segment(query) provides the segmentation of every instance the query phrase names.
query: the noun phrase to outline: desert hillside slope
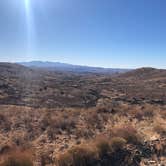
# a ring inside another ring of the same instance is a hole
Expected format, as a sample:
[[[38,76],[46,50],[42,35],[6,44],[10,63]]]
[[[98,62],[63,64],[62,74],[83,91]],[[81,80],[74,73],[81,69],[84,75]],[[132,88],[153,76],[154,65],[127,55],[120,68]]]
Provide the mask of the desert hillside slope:
[[[139,69],[115,76],[112,76],[104,74],[78,74],[71,72],[56,72],[39,69],[33,69],[19,65],[15,64],[4,63],[0,63],[0,104],[8,104],[29,106],[36,107],[87,107],[96,106],[99,99],[110,98],[116,100],[125,100],[131,102],[137,100],[140,102],[146,100],[149,102],[160,102],[161,104],[166,102],[166,70],[162,70],[149,68],[145,68]]]
[[[124,93],[126,90],[126,96],[129,98],[133,98],[140,100],[147,100],[150,102],[158,102],[162,104],[163,102],[163,105],[166,101],[166,70],[162,69],[146,68],[140,68],[121,75],[119,77],[116,81],[118,82],[118,81],[122,83],[120,86],[119,84],[120,90],[121,88]]]
[[[0,63],[0,166],[98,166],[166,166],[166,70],[155,69],[151,68],[143,68],[116,75],[92,73],[80,74],[73,72],[62,72],[31,68],[16,64],[4,63]]]
[[[157,79],[158,77],[158,79],[162,78],[161,79],[166,77],[166,70],[162,69],[148,68],[138,68],[140,69],[133,70],[123,74],[122,77],[133,77],[133,78],[146,80],[153,79]]]

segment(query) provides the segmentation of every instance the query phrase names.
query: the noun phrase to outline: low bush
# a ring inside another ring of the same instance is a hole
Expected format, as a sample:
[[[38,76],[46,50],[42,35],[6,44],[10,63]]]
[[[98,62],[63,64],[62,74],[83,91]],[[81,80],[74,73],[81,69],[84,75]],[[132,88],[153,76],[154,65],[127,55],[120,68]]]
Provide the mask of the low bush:
[[[100,164],[106,159],[110,164],[113,157],[112,155],[114,155],[120,150],[123,148],[126,142],[123,138],[115,137],[111,139],[110,139],[107,137],[100,137],[102,136],[98,137],[92,142],[92,141],[88,144],[84,144],[73,147],[66,152],[57,156],[57,166],[95,166]]]
[[[7,158],[2,164],[1,166],[33,166],[32,158],[30,154],[22,152],[14,152],[10,154]]]
[[[90,149],[90,148],[85,145],[80,145],[78,146],[72,147],[70,150],[65,153],[58,156],[57,159],[57,165],[60,166],[84,166],[93,165],[93,163],[97,160],[97,156],[95,151]]]
[[[11,123],[8,118],[4,115],[0,113],[0,130],[7,131],[9,131],[11,128]]]
[[[127,126],[115,127],[112,129],[111,130],[111,136],[116,137],[120,137],[126,140],[128,144],[129,143],[136,144],[140,144],[142,139],[141,138],[137,131],[134,127],[130,125],[125,125]]]
[[[95,144],[95,145],[97,148],[99,156],[102,157],[111,153],[112,150],[110,144],[109,139],[105,137],[98,137],[97,139],[96,137]]]
[[[166,135],[166,128],[161,124],[156,124],[154,127],[154,132],[155,130],[158,134],[162,135]]]
[[[166,111],[162,110],[161,112],[160,110],[161,117],[164,119],[166,119]]]
[[[154,112],[152,108],[147,108],[143,110],[144,116],[144,117],[151,118],[154,116]]]
[[[132,116],[135,118],[139,121],[143,120],[144,114],[142,110],[136,110],[138,109],[132,111]]]
[[[78,138],[82,138],[89,139],[93,137],[94,133],[95,132],[91,129],[84,127],[83,127],[79,129],[76,129],[75,134]]]
[[[85,117],[86,125],[87,123],[88,128],[101,128],[102,124],[101,122],[102,118],[101,120],[101,115],[98,114],[96,110],[91,110],[93,111],[88,112],[88,116]]]
[[[42,123],[41,126],[42,126],[41,129],[43,130],[47,130],[45,129],[49,130],[49,134],[51,130],[52,133],[56,133],[56,134],[60,133],[60,130],[63,131],[71,132],[72,129],[76,127],[76,120],[75,118],[71,116],[72,117],[65,117],[61,115],[56,115],[58,116],[49,117],[51,116],[45,116],[43,119],[41,123]]]
[[[66,152],[66,153],[61,154],[57,156],[57,161],[56,161],[58,166],[68,166],[72,165],[73,161],[72,156],[70,153]]]
[[[113,137],[110,142],[110,147],[111,145],[112,152],[116,152],[118,150],[122,149],[125,145],[127,141],[124,139],[120,137]]]

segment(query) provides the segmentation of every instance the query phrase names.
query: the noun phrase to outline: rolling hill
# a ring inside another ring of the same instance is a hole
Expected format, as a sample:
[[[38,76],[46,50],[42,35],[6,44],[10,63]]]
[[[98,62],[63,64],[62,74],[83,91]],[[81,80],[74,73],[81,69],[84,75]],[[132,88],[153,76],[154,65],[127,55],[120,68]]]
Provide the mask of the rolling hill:
[[[135,102],[136,100],[139,102],[145,102],[143,101],[165,103],[166,99],[166,70],[153,69],[147,68],[143,68],[131,71],[121,74],[115,76],[104,74],[88,73],[80,74],[73,72],[68,72],[52,71],[40,68],[31,68],[16,64],[4,63],[0,63],[0,104],[6,104],[23,105],[37,107],[89,107],[96,106],[99,100],[107,98],[112,100],[116,100],[130,102]]]

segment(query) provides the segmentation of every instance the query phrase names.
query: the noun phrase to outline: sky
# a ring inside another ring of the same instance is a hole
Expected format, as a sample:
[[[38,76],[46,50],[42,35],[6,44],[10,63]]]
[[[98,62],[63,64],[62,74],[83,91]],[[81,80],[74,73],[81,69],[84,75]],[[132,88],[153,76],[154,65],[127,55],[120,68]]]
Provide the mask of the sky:
[[[161,68],[166,68],[166,0],[0,0],[0,61],[5,62],[10,62],[31,61],[35,60],[61,62],[73,64],[104,67],[127,68],[152,67]]]

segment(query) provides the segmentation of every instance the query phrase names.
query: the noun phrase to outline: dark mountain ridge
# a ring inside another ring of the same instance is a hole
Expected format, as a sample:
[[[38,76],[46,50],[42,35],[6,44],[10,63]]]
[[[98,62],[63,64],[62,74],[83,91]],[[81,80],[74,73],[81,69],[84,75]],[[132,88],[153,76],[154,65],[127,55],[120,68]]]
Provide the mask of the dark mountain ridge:
[[[94,67],[87,66],[75,65],[65,63],[55,62],[48,62],[36,61],[32,61],[30,62],[23,62],[17,63],[28,67],[35,68],[40,68],[52,71],[64,71],[80,73],[101,73],[101,74],[105,73],[109,74],[122,73],[132,70],[130,69],[126,69],[114,68],[110,68]]]

